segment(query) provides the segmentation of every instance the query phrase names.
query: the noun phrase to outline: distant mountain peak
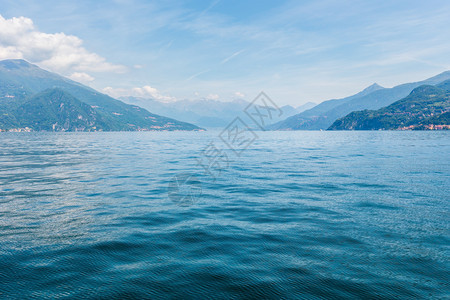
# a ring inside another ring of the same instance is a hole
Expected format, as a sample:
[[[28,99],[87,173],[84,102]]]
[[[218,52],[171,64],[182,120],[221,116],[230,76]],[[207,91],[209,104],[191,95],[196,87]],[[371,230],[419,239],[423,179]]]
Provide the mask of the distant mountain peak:
[[[371,92],[381,89],[385,88],[376,83],[373,83],[373,84],[363,90],[363,92]]]
[[[381,86],[376,83],[373,83],[373,84],[367,87],[363,90],[351,97],[360,97],[368,95],[374,92],[385,88]]]

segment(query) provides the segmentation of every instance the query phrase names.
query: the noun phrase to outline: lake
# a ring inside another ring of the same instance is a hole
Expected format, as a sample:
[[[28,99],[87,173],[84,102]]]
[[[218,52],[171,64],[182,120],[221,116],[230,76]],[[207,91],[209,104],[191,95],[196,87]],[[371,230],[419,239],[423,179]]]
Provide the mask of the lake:
[[[206,298],[221,299],[378,298],[382,299],[449,298],[449,265],[450,132],[319,132],[258,132],[239,149],[230,150],[219,131],[201,132],[39,133],[0,133],[0,298],[13,299],[39,298],[172,299]]]

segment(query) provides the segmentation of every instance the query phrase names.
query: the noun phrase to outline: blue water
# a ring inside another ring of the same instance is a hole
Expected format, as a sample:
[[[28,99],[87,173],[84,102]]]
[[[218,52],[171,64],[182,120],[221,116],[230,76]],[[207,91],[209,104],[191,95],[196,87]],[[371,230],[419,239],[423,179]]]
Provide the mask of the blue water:
[[[261,299],[304,299],[368,298],[391,299],[449,298],[449,260],[450,132],[260,132],[256,141],[238,157],[228,150],[229,163],[214,180],[195,162],[201,150],[213,140],[220,147],[219,132],[149,132],[137,133],[0,133],[0,298],[11,299],[47,298],[138,299]],[[186,206],[168,196],[168,188],[173,176],[184,173],[194,174],[202,191]]]

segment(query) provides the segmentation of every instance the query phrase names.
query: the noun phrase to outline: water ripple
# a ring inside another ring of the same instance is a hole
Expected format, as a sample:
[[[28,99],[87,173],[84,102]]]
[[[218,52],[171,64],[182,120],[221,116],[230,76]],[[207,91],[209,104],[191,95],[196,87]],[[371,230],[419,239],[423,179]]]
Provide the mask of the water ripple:
[[[218,299],[393,299],[444,298],[449,296],[449,211],[450,162],[444,154],[450,152],[449,132],[261,132],[257,141],[239,157],[231,157],[230,164],[216,180],[205,175],[195,161],[201,149],[217,137],[215,133],[150,132],[146,133],[0,133],[0,298],[12,299],[72,298],[107,299],[186,299],[195,298]],[[167,187],[175,174],[194,173],[202,182],[202,196],[191,206],[177,206],[167,195]]]

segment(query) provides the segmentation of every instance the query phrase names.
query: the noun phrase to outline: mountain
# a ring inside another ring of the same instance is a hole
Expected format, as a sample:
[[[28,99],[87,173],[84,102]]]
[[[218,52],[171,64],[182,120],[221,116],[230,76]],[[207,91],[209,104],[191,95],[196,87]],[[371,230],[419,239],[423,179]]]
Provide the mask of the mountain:
[[[205,128],[222,128],[228,125],[235,117],[245,117],[244,109],[251,103],[241,99],[226,102],[222,101],[206,99],[190,100],[180,100],[168,102],[164,102],[149,98],[133,97],[122,97],[119,99],[126,103],[143,107],[155,113],[198,125]],[[287,105],[280,108],[283,112],[282,117],[274,116],[273,122],[277,122],[285,118],[299,113],[316,105],[310,102],[296,108]]]
[[[7,112],[3,110],[3,115],[8,117],[0,118],[0,128],[7,129],[22,128],[37,131],[85,131],[110,130],[108,122],[104,120],[102,116],[90,106],[80,101],[65,91],[56,88],[46,90],[10,108]]]
[[[376,110],[366,110],[353,112],[344,117],[337,120],[330,126],[329,130],[403,130],[450,129],[450,79],[444,82],[435,86],[429,85],[424,85],[415,89],[406,97],[386,107]]]
[[[79,101],[91,107],[96,112],[96,118],[100,116],[104,126],[99,126],[96,130],[123,131],[160,130],[199,130],[200,128],[194,125],[151,113],[144,109],[135,105],[126,104],[121,101],[112,98],[93,89],[56,74],[44,70],[23,60],[5,60],[0,62],[0,111],[3,112],[0,116],[0,124],[22,124],[22,120],[17,120],[11,123],[13,112],[9,110],[15,108],[36,98],[32,97],[48,89],[58,89],[65,92],[61,103],[68,101],[73,104]],[[6,130],[15,129],[10,127],[5,127],[0,129]],[[40,126],[36,125],[32,130],[39,130]],[[23,119],[23,117],[16,114],[15,118]],[[75,126],[76,122],[73,122],[74,126],[69,128],[82,128]],[[54,130],[66,128],[57,126]],[[83,106],[82,110],[87,113],[86,108]],[[40,106],[49,108],[48,104]],[[93,129],[87,125],[86,130]],[[55,95],[52,93],[43,95]],[[28,109],[31,106],[24,106]],[[35,110],[39,106],[34,106]],[[39,124],[39,119],[35,121]]]
[[[312,102],[308,102],[304,104],[299,106],[296,108],[295,109],[297,114],[313,108],[313,107],[317,106],[317,103]]]
[[[180,100],[168,102],[162,102],[155,99],[136,97],[123,97],[119,98],[126,103],[140,106],[158,114],[165,115],[176,119],[195,124],[201,127],[210,128],[214,128],[226,126],[229,121],[240,115],[248,103],[243,100],[235,100],[231,102],[225,102],[207,99],[193,100]]]
[[[366,109],[370,109],[374,110],[391,104],[407,96],[413,89],[425,84],[434,85],[446,80],[450,79],[450,71],[448,71],[423,81],[399,85],[392,88],[384,88],[376,84],[372,85],[355,95],[340,99],[336,99],[325,101],[314,107],[299,114],[295,115],[268,127],[271,130],[312,130],[327,129],[337,119],[345,116],[353,111]]]

